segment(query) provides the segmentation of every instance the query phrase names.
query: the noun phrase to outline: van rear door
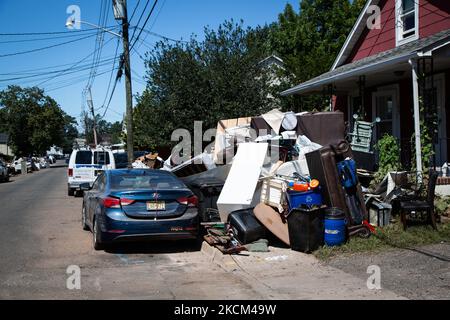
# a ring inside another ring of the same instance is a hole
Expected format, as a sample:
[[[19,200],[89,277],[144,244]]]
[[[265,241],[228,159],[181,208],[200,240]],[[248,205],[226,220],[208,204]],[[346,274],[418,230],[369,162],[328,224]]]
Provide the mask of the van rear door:
[[[95,178],[94,172],[95,170],[93,164],[93,153],[90,151],[78,151],[76,155],[75,164],[73,170],[73,178],[75,181],[86,182],[92,182]]]

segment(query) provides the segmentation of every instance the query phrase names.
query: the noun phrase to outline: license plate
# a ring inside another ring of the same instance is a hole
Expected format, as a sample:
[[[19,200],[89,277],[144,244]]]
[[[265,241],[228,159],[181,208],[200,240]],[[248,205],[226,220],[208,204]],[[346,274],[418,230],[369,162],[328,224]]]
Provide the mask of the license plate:
[[[166,203],[164,202],[147,202],[147,210],[150,211],[165,211],[166,209]]]

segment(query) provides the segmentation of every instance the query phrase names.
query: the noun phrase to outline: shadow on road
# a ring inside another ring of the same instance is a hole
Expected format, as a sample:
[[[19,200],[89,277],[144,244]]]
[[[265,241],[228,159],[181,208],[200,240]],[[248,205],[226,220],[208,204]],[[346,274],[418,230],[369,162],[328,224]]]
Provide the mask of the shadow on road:
[[[202,241],[198,240],[182,240],[178,241],[162,241],[140,242],[114,244],[108,247],[105,252],[112,254],[168,254],[175,253],[192,252],[196,252],[201,251]]]

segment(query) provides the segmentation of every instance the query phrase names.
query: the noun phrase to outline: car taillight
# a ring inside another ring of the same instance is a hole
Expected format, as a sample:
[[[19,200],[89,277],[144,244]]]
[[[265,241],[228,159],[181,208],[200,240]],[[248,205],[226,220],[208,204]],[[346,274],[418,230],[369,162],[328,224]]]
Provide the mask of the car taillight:
[[[68,175],[69,177],[73,177],[73,169],[68,169]]]
[[[185,205],[192,207],[197,207],[198,205],[198,198],[196,196],[192,196],[190,197],[186,197],[180,198],[177,200],[180,204]]]
[[[103,199],[103,204],[105,208],[120,208],[121,206],[120,200],[115,198],[107,198]]]
[[[120,200],[120,204],[123,206],[128,206],[133,204],[134,202],[135,204],[135,200],[127,199],[123,198]]]

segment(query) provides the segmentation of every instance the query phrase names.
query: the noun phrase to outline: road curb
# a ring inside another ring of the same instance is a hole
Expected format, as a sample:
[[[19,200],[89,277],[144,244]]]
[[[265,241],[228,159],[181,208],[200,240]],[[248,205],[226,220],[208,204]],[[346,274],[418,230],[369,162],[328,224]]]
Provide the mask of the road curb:
[[[232,257],[230,255],[226,255],[221,252],[221,251],[214,247],[209,245],[205,240],[202,244],[201,251],[210,261],[218,265],[227,271],[232,272],[230,271],[237,270],[239,267]]]

